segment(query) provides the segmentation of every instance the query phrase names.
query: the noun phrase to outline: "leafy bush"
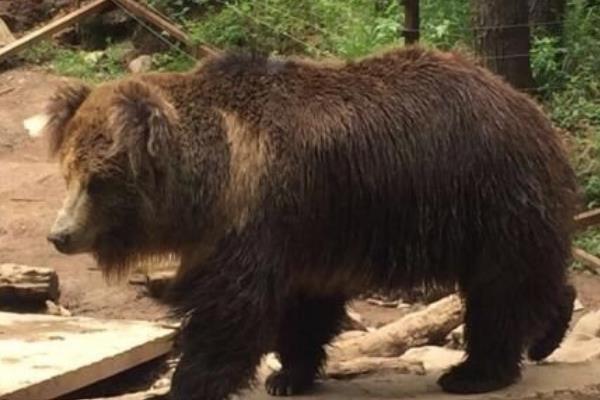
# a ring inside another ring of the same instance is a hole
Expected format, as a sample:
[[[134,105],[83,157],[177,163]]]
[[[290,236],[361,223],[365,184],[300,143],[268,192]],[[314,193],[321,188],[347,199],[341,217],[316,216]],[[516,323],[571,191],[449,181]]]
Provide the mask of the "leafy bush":
[[[399,25],[397,1],[390,2],[383,10],[379,10],[372,0],[349,0],[345,2],[338,0],[323,0],[311,2],[292,2],[288,0],[250,1],[227,1],[224,6],[211,8],[202,18],[186,25],[196,40],[213,44],[220,47],[249,47],[270,53],[289,54],[308,54],[319,56],[335,54],[344,57],[354,57],[366,54],[381,46],[397,41]]]
[[[103,51],[95,51],[89,52],[59,47],[50,42],[41,42],[41,43],[28,49],[23,55],[24,59],[31,63],[39,65],[47,65],[50,69],[58,74],[77,78],[93,82],[97,82],[122,76],[126,71],[123,61],[124,55],[130,49],[125,45],[112,45]]]
[[[564,27],[564,37],[560,39],[545,37],[541,37],[534,42],[532,54],[532,63],[537,82],[541,85],[543,98],[556,124],[568,131],[572,149],[571,158],[583,191],[585,207],[600,207],[600,78],[600,46],[600,6],[591,7],[580,0],[570,0]]]
[[[175,49],[165,53],[157,53],[152,56],[152,69],[158,71],[167,71],[180,72],[192,69],[196,63],[191,57],[181,50],[175,50]]]

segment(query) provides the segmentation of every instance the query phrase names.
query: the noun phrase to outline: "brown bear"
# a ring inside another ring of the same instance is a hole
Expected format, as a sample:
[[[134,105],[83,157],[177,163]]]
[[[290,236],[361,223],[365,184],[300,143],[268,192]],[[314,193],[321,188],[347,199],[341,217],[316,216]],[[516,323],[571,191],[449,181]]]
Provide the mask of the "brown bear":
[[[58,154],[69,193],[48,238],[63,253],[91,252],[108,274],[120,274],[141,258],[168,253],[181,255],[182,263],[169,299],[185,321],[182,330],[182,356],[172,382],[171,397],[178,400],[221,400],[247,386],[263,353],[276,350],[283,368],[269,377],[265,386],[272,395],[293,395],[310,389],[326,357],[324,347],[338,331],[349,298],[366,290],[408,288],[420,285],[458,285],[466,303],[467,359],[441,376],[438,384],[449,393],[475,393],[496,390],[517,381],[524,349],[532,360],[542,360],[560,344],[571,316],[574,291],[566,279],[576,184],[561,141],[550,122],[533,101],[461,55],[414,48],[392,50],[356,61],[322,63],[299,59],[279,59],[240,53],[213,56],[192,72],[138,75],[93,87],[75,83],[58,91],[47,109],[50,152]]]

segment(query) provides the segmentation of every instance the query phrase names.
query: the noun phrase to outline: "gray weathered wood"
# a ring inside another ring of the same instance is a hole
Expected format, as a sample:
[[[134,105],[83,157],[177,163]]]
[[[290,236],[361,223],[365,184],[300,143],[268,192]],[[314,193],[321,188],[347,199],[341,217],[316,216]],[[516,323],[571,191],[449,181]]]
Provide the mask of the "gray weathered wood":
[[[15,41],[15,38],[10,30],[4,21],[0,17],[0,46],[3,46]]]
[[[140,321],[102,320],[79,317],[58,317],[45,315],[8,313],[0,312],[0,400],[49,400],[74,391],[124,371],[160,356],[170,351],[176,330],[159,324]]]
[[[43,304],[47,300],[55,301],[60,297],[58,276],[54,270],[49,268],[27,266],[10,263],[5,264],[0,264],[0,304],[7,303],[38,303]]]

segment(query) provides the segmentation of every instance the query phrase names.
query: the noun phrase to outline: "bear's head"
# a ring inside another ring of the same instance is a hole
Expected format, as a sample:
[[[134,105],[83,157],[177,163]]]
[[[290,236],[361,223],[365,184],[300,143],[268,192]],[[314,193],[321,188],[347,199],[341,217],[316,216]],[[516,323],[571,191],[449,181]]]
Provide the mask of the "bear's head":
[[[67,188],[67,195],[47,238],[61,253],[72,254],[87,252],[94,254],[106,273],[112,273],[124,268],[132,261],[131,257],[144,253],[157,229],[147,226],[159,219],[157,210],[165,199],[160,196],[166,190],[161,187],[169,152],[169,140],[177,126],[177,113],[164,94],[155,86],[132,79],[100,85],[94,88],[82,83],[68,84],[58,90],[47,106],[43,134],[48,137],[51,154],[58,157]]]

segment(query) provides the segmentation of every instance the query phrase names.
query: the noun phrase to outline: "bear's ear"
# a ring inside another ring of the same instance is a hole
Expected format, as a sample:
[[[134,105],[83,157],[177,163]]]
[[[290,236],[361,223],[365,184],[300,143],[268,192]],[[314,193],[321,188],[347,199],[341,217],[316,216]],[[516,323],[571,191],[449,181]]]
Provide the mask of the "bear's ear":
[[[44,123],[41,133],[48,137],[49,145],[49,153],[53,156],[59,151],[65,139],[66,133],[66,127],[68,123],[91,92],[91,88],[87,85],[81,82],[70,82],[59,87],[49,101],[46,107],[44,117],[43,115]]]
[[[108,120],[109,128],[114,136],[115,147],[117,151],[124,151],[128,155],[132,171],[136,177],[140,175],[149,161],[154,164],[167,154],[169,139],[178,119],[176,110],[168,101],[158,88],[140,81],[131,80],[120,83],[115,91],[116,95],[109,111]]]

